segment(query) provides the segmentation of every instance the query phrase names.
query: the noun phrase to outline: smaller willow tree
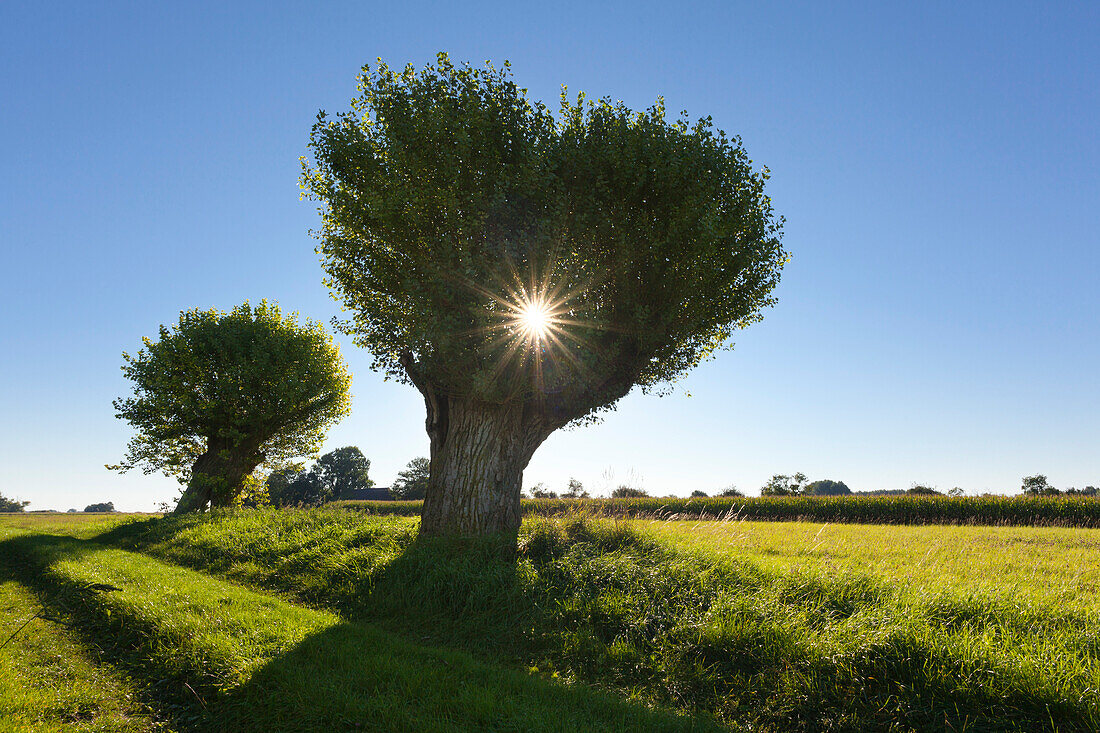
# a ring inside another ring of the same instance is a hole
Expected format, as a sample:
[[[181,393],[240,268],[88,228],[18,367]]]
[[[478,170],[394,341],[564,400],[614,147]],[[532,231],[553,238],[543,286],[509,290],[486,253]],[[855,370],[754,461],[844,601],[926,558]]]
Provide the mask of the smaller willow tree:
[[[610,101],[563,98],[559,114],[528,100],[508,69],[458,67],[442,54],[424,70],[365,67],[350,111],[329,119],[322,112],[311,134],[312,162],[304,161],[303,192],[323,204],[319,252],[332,289],[351,316],[338,326],[375,355],[375,367],[418,388],[425,398],[431,457],[421,528],[425,534],[477,534],[519,527],[522,473],[536,448],[554,431],[612,406],[636,385],[647,391],[674,380],[727,343],[733,331],[760,319],[787,256],[780,243],[780,224],[763,189],[768,173],[754,170],[739,141],[715,130],[709,120],[667,122],[662,102],[640,113]]]
[[[349,411],[350,375],[330,334],[319,324],[308,319],[299,324],[296,314],[283,315],[277,305],[263,301],[254,309],[246,302],[227,313],[213,309],[181,311],[179,323],[170,329],[161,325],[159,341],[143,338],[144,347],[134,356],[124,353],[123,374],[134,383],[134,396],[114,401],[117,417],[125,419],[137,430],[122,464],[108,467],[123,472],[138,466],[146,473],[160,472],[177,477],[186,486],[175,512],[201,511],[207,506],[229,506],[242,489],[245,479],[261,464],[278,468],[293,458],[317,453],[327,428]]]

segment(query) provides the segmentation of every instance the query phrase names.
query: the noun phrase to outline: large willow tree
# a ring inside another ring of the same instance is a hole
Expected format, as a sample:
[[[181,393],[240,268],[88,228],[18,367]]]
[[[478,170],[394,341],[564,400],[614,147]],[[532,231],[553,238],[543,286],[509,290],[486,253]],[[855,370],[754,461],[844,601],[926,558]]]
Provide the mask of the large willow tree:
[[[121,465],[109,467],[123,471],[136,467],[178,477],[186,486],[175,511],[199,511],[208,506],[230,506],[242,489],[246,478],[262,463],[275,468],[292,459],[317,452],[328,427],[349,411],[350,376],[331,335],[319,324],[310,320],[300,323],[295,314],[283,314],[278,307],[265,301],[253,308],[247,302],[226,313],[214,309],[185,311],[172,329],[161,325],[159,339],[144,338],[144,346],[136,355],[124,354],[123,374],[133,383],[134,394],[114,402],[118,417],[127,420],[137,431]]]
[[[610,407],[637,385],[645,391],[669,383],[726,344],[734,331],[762,318],[787,256],[780,243],[781,224],[764,192],[767,170],[754,170],[739,140],[714,129],[709,119],[667,122],[662,102],[640,113],[609,101],[563,98],[557,116],[515,84],[509,68],[454,66],[444,54],[423,70],[364,67],[350,111],[331,117],[321,113],[311,135],[312,160],[303,160],[302,190],[321,204],[322,226],[317,235],[328,284],[351,315],[338,326],[374,355],[376,368],[417,388],[425,398],[431,458],[421,531],[428,534],[476,534],[518,527],[522,473],[536,449],[553,431]]]

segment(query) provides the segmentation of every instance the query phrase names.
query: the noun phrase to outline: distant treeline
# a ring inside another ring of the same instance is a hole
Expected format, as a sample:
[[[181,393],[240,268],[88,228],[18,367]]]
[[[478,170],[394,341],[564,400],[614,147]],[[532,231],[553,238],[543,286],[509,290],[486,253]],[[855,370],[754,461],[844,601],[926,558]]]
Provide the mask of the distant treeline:
[[[586,512],[601,516],[632,518],[757,520],[762,521],[804,521],[881,524],[949,524],[1054,526],[1100,528],[1100,499],[1086,496],[1007,496],[957,497],[904,494],[900,495],[722,497],[595,499],[523,499],[523,513],[550,516],[574,512]],[[381,501],[377,502],[339,502],[345,506],[377,514],[419,515],[422,501]]]

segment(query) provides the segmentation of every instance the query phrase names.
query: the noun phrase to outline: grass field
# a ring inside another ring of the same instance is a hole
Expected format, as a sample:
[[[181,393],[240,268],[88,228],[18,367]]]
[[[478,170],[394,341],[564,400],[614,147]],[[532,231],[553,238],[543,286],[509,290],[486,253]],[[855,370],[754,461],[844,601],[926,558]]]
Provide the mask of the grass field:
[[[322,610],[312,609],[148,557],[76,537],[27,531],[24,519],[17,528],[0,527],[0,553],[11,574],[78,620],[86,643],[113,648],[111,662],[135,678],[166,726],[176,730],[247,731],[386,730],[409,731],[497,730],[565,731],[706,730],[716,727],[711,722],[660,711],[588,688],[567,686],[522,670],[481,662],[464,652],[425,645]],[[20,704],[0,724],[21,731],[21,721],[33,715],[55,721],[52,730],[69,730],[70,716],[41,696]],[[67,676],[86,669],[56,660]],[[75,520],[75,534],[88,535],[90,527]],[[98,730],[125,730],[106,721]],[[101,530],[109,521],[91,525]]]
[[[0,684],[0,731],[33,731],[43,733],[57,731],[143,731],[159,729],[149,711],[136,699],[135,692],[122,674],[108,666],[98,664],[57,616],[42,606],[28,589],[12,579],[9,571],[0,567],[0,633]]]
[[[828,524],[805,522],[689,522],[647,521],[638,523],[678,549],[748,559],[769,570],[830,576],[866,575],[883,581],[911,597],[946,592],[992,598],[1006,598],[1063,609],[1100,610],[1100,531],[1065,528],[944,526],[891,526]]]
[[[502,540],[455,544],[415,540],[416,519],[327,508],[297,511],[249,510],[194,517],[121,521],[115,518],[0,519],[0,558],[23,558],[23,583],[41,593],[102,581],[125,590],[88,595],[82,613],[101,635],[130,652],[116,662],[139,680],[187,680],[206,707],[180,694],[149,698],[161,713],[177,704],[189,714],[161,715],[180,730],[209,725],[210,720],[239,721],[242,709],[303,729],[383,718],[394,728],[537,729],[545,716],[547,729],[706,729],[717,723],[735,730],[1096,730],[1100,725],[1100,573],[1096,561],[1100,530],[1016,527],[823,525],[806,523],[609,521],[583,518],[533,518],[524,523],[517,554]],[[409,685],[387,688],[382,682],[404,673]],[[370,664],[359,661],[363,647],[379,650]],[[412,681],[428,676],[439,680],[422,691]],[[379,690],[372,708],[362,698],[364,689]]]

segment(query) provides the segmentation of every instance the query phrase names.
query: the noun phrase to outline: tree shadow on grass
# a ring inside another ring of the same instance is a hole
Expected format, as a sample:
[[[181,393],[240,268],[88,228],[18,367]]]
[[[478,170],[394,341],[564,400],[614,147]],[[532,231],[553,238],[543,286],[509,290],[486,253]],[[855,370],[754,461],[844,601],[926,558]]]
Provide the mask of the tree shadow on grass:
[[[319,730],[456,731],[693,731],[720,730],[715,723],[659,711],[587,688],[558,684],[519,672],[484,664],[461,652],[428,647],[403,640],[365,624],[342,623],[305,639],[289,652],[265,664],[247,682],[218,701],[217,723],[223,730]]]
[[[546,660],[590,683],[638,691],[669,705],[696,710],[705,710],[767,730],[956,729],[974,731],[1094,731],[1099,706],[1043,683],[1005,660],[973,658],[948,638],[904,626],[864,639],[861,649],[841,646],[842,660],[823,655],[811,630],[784,620],[782,607],[799,608],[813,618],[842,620],[889,602],[877,583],[774,576],[735,566],[715,573],[667,552],[627,527],[576,524],[528,534],[516,555],[514,537],[491,538],[454,545],[435,539],[417,541],[373,578],[360,599],[359,611],[385,620],[411,614],[437,639],[469,649],[488,643],[486,651]],[[755,599],[759,605],[719,609],[730,598]]]
[[[293,542],[267,543],[253,534],[231,549],[220,546],[220,538],[190,531],[208,519],[198,516],[169,516],[119,525],[95,537],[96,541],[162,558],[170,562],[278,592],[306,605],[332,610],[349,619],[378,623],[417,642],[430,639],[435,643],[485,653],[510,654],[523,644],[516,638],[522,629],[530,630],[540,611],[540,600],[517,560],[515,533],[465,540],[446,538],[417,538],[412,532],[394,542],[391,528],[341,541],[339,548],[329,548],[302,532]],[[354,551],[378,536],[389,545],[388,553],[363,554]],[[343,557],[325,557],[325,549]]]
[[[966,651],[967,636],[955,643],[942,631],[920,625],[937,621],[935,614],[871,634],[864,630],[852,642],[831,644],[829,630],[859,612],[876,612],[890,600],[876,584],[839,579],[829,580],[763,573],[748,566],[711,567],[667,551],[628,526],[582,522],[551,523],[526,532],[517,554],[515,536],[459,541],[434,538],[411,541],[380,563],[302,580],[294,574],[312,575],[304,561],[279,565],[285,576],[271,576],[271,586],[340,612],[347,618],[369,620],[415,644],[424,641],[515,665],[522,662],[559,670],[596,685],[627,689],[686,708],[707,710],[777,730],[852,730],[890,727],[983,730],[1092,730],[1100,716],[1095,705],[1006,660],[977,658]],[[206,570],[232,568],[231,562],[183,547],[166,553],[175,561]],[[140,530],[171,546],[174,523],[154,524]],[[299,592],[309,582],[324,595]],[[784,618],[792,613],[806,617],[806,622]]]
[[[93,565],[109,559],[92,557],[106,548],[89,541],[42,535],[28,535],[0,542],[0,562],[12,569],[20,581],[37,592],[45,605],[71,620],[72,628],[102,661],[126,669],[153,708],[177,730],[258,731],[375,730],[391,731],[519,730],[572,731],[694,731],[718,729],[707,717],[695,719],[656,710],[591,689],[567,685],[477,661],[465,652],[422,646],[366,624],[338,621],[330,615],[300,609],[295,613],[316,616],[315,630],[274,656],[250,668],[243,683],[226,684],[226,677],[217,675],[217,659],[208,659],[211,668],[195,660],[202,656],[162,654],[172,637],[159,627],[155,615],[110,613],[110,604],[98,603],[99,595],[113,590],[74,580],[50,569],[57,562],[91,560]],[[256,627],[264,627],[263,611],[280,602],[202,575],[196,580],[232,595]],[[210,648],[235,642],[229,631]],[[145,570],[156,570],[157,561],[142,559]]]
[[[120,670],[131,681],[140,701],[153,710],[157,719],[168,724],[174,730],[187,730],[203,718],[204,712],[194,691],[186,686],[179,672],[156,664],[142,651],[142,641],[148,637],[149,627],[140,623],[128,623],[121,617],[106,615],[96,607],[97,596],[115,591],[113,586],[65,580],[47,571],[58,562],[85,560],[103,549],[88,541],[71,537],[40,534],[27,534],[0,541],[0,565],[11,577],[37,596],[47,618],[65,626],[95,662]]]

